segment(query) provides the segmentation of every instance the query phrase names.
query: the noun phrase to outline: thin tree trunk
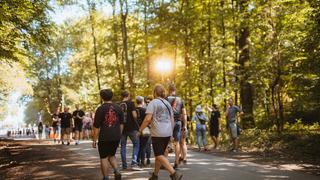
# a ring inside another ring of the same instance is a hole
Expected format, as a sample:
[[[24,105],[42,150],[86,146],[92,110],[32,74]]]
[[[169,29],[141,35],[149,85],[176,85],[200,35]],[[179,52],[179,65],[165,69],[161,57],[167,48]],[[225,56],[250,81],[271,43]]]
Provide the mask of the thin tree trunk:
[[[224,4],[224,0],[220,1],[221,11],[221,23],[222,37],[222,55],[221,57],[223,65],[223,88],[225,92],[227,88],[226,69],[226,61],[225,56],[226,50],[225,35],[226,37],[225,23]],[[227,105],[227,101],[225,97],[224,99],[224,110],[226,110]]]
[[[96,75],[98,87],[99,92],[101,89],[100,77],[99,70],[98,58],[97,45],[95,33],[95,23],[94,14],[96,10],[95,7],[95,3],[90,3],[90,0],[87,0],[87,1],[89,8],[89,13],[91,29],[91,34],[93,42],[93,50],[95,63]]]
[[[58,84],[57,91],[59,106],[62,107],[62,92],[63,94],[61,87],[62,83],[61,74],[61,63],[60,56],[58,52],[55,52],[57,60],[57,70],[58,70],[57,74]]]
[[[127,74],[130,87],[130,89],[133,88],[133,80],[131,74],[131,68],[128,53],[128,43],[127,28],[127,24],[128,8],[128,4],[127,0],[120,0],[121,19],[122,20],[121,22],[122,40],[123,50],[123,54],[122,56],[124,60],[126,69],[127,70]]]
[[[118,27],[116,13],[116,0],[110,0],[109,3],[111,4],[112,8],[112,14],[113,26],[112,30],[113,38],[113,51],[115,55],[116,67],[118,75],[119,81],[120,79],[120,83],[119,85],[120,89],[125,89],[125,80],[123,75],[124,71],[122,67],[121,59],[119,57],[119,48],[118,41],[119,43],[118,36]]]
[[[148,31],[148,27],[147,23],[148,19],[148,1],[144,1],[144,32],[145,48],[145,53],[147,69],[147,83],[148,87],[150,87],[150,83],[151,79],[150,75],[151,73],[151,69],[149,53],[149,48]]]
[[[238,58],[238,34],[237,19],[237,14],[236,14],[238,11],[238,5],[237,0],[231,0],[232,6],[233,23],[234,35],[234,60],[235,64],[237,64],[239,63]],[[235,69],[235,84],[238,84],[239,80],[238,76],[239,70],[238,66],[236,66]],[[236,105],[238,105],[238,88],[237,86],[234,90],[235,97],[234,100]]]

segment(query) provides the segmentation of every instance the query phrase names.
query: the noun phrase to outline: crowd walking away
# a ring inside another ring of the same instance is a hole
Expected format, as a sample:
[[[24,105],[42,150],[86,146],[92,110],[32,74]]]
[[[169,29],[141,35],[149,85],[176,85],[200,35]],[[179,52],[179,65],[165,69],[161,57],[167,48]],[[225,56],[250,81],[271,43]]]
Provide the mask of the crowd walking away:
[[[23,136],[33,136],[39,139],[51,139],[53,143],[65,145],[78,145],[85,140],[92,140],[92,147],[97,149],[100,158],[101,170],[104,180],[108,180],[110,176],[114,176],[114,179],[121,179],[121,172],[128,170],[140,171],[147,167],[153,166],[153,170],[150,174],[149,180],[158,180],[160,169],[165,169],[168,173],[169,178],[176,180],[182,179],[183,175],[179,167],[187,165],[188,149],[187,143],[192,132],[196,138],[196,143],[199,151],[219,150],[219,137],[221,129],[221,114],[218,105],[214,104],[210,106],[206,105],[198,104],[195,108],[190,119],[187,115],[187,110],[183,99],[177,93],[178,91],[174,84],[170,84],[167,89],[163,86],[159,84],[153,88],[153,97],[140,95],[132,98],[130,92],[124,90],[120,93],[121,98],[120,102],[113,101],[114,97],[114,93],[112,89],[104,89],[100,91],[100,97],[104,102],[94,111],[90,110],[86,112],[77,103],[74,107],[74,111],[70,112],[69,106],[64,106],[63,111],[60,105],[55,112],[51,114],[51,124],[45,124],[42,117],[42,113],[40,111],[37,125],[16,130],[12,129],[7,132],[8,136],[16,137]],[[226,118],[226,127],[228,130],[232,144],[231,152],[239,152],[239,139],[241,130],[238,116],[244,114],[240,107],[233,104],[233,98],[228,98],[228,106],[224,114]],[[171,164],[167,155],[172,152],[174,153],[174,159]],[[213,146],[210,150],[207,141],[207,137],[211,138]],[[130,149],[131,162],[127,162],[127,156]],[[115,155],[118,150],[121,158],[117,159]],[[152,154],[154,155],[154,162],[151,162]],[[108,174],[112,168],[113,175]],[[128,141],[132,144],[132,148],[129,147]],[[196,130],[192,130],[193,123]]]

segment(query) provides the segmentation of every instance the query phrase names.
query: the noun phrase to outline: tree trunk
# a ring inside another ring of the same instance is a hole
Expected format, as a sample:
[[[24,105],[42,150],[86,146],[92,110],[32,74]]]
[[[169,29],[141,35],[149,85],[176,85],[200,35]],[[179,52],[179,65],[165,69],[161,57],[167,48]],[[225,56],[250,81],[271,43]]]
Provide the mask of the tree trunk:
[[[246,0],[240,0],[240,11],[244,16],[244,17],[240,24],[239,50],[240,50],[239,62],[240,66],[240,72],[241,76],[240,81],[240,97],[242,106],[242,110],[243,110],[245,114],[243,117],[242,121],[243,128],[249,128],[254,126],[253,109],[253,92],[251,84],[248,81],[247,67],[246,67],[250,60],[249,53],[249,45],[248,41],[249,35],[249,31],[248,22],[246,21],[248,18],[247,9],[247,5],[248,1]]]
[[[151,69],[149,53],[149,48],[148,31],[148,27],[147,23],[148,19],[148,1],[144,1],[144,32],[145,48],[145,53],[147,69],[147,86],[150,87],[150,83],[151,79],[150,75],[151,73]]]
[[[123,48],[122,57],[124,60],[128,78],[130,89],[132,89],[134,85],[133,86],[133,82],[130,63],[128,53],[128,43],[127,28],[127,24],[128,8],[128,4],[127,0],[120,0],[121,19],[121,26],[122,38],[122,42]]]
[[[58,70],[57,74],[58,84],[57,91],[59,106],[61,107],[63,106],[62,101],[62,94],[63,92],[61,88],[62,81],[61,78],[61,63],[60,56],[58,52],[55,52],[57,60],[57,70]]]
[[[232,5],[232,12],[234,35],[234,60],[235,64],[236,64],[240,63],[238,61],[238,32],[239,34],[238,30],[237,23],[236,25],[238,19],[237,17],[238,5],[237,0],[233,0],[231,1]],[[237,65],[235,68],[234,66],[235,74],[235,84],[237,85],[239,81],[238,75],[239,73],[239,69]],[[234,98],[234,102],[237,106],[238,104],[238,85],[234,90],[235,97]]]
[[[222,67],[223,73],[223,89],[226,93],[227,86],[226,71],[226,58],[225,60],[226,46],[225,40],[226,32],[225,27],[224,10],[224,0],[220,1],[221,13],[221,22],[222,38],[222,54],[221,58],[223,65],[223,69]],[[225,97],[224,99],[224,110],[226,110],[227,105],[227,101]]]
[[[99,92],[101,89],[100,77],[99,70],[98,58],[97,45],[95,33],[95,21],[94,14],[96,10],[95,7],[95,3],[90,3],[90,0],[87,0],[87,3],[89,7],[89,13],[91,28],[91,34],[93,42],[93,50],[95,63],[96,75],[98,87]]]
[[[121,62],[122,62],[120,58],[119,57],[119,46],[118,41],[119,43],[118,36],[118,26],[116,12],[116,0],[110,0],[109,3],[111,4],[112,8],[112,15],[113,25],[112,29],[113,39],[113,52],[115,56],[116,66],[117,71],[119,80],[120,80],[119,87],[121,89],[125,89],[125,80],[123,75],[124,71],[123,67]]]

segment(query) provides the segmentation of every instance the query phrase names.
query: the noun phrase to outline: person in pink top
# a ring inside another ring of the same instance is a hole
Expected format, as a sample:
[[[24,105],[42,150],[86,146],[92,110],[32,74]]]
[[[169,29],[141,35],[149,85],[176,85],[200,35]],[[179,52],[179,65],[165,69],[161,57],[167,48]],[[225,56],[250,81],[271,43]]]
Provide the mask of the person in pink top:
[[[83,135],[84,139],[89,139],[91,135],[92,131],[92,126],[93,122],[92,118],[91,118],[89,113],[86,113],[83,119]]]

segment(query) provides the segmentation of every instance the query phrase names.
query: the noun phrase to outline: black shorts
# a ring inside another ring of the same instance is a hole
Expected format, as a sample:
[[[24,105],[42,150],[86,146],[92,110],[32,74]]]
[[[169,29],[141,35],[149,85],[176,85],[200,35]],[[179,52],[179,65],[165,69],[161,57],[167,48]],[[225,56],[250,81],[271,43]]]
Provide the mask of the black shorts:
[[[170,139],[170,137],[152,137],[152,144],[155,157],[156,156],[164,155],[166,149],[169,143]]]
[[[116,141],[99,141],[98,144],[98,148],[99,154],[101,159],[111,156],[115,156],[117,148],[118,148],[120,140]]]
[[[83,124],[81,123],[75,123],[75,125],[74,130],[77,131],[82,132],[82,128]]]

